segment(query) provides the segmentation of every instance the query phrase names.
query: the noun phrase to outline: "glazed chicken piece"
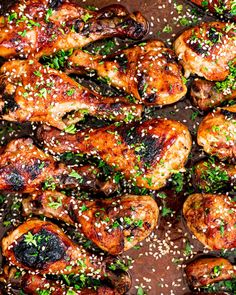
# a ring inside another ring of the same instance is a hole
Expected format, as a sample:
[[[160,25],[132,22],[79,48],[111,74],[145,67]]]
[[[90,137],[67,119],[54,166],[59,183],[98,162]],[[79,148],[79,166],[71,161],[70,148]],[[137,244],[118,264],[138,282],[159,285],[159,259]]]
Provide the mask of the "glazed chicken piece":
[[[146,34],[148,30],[148,23],[140,13],[129,14],[127,10],[121,5],[111,5],[97,11],[91,11],[83,8],[71,1],[61,0],[63,1],[35,0],[21,0],[18,4],[14,5],[6,16],[2,16],[0,20],[0,56],[7,58],[20,56],[26,58],[33,55],[37,59],[44,55],[50,55],[60,50],[67,50],[73,48],[80,48],[94,41],[114,36],[123,37],[128,37],[134,39],[142,39]]]
[[[106,194],[112,193],[118,187],[110,181],[104,182],[99,180],[100,171],[96,168],[88,165],[79,167],[69,167],[62,163],[55,162],[53,158],[36,147],[31,139],[17,139],[10,142],[1,153],[0,162],[0,190],[16,192],[31,193],[40,190],[44,187],[48,189],[63,188],[76,188],[89,189],[93,191],[102,191]]]
[[[28,121],[35,122],[43,122],[63,130],[68,127],[84,118],[84,114],[88,114],[107,119],[124,120],[126,121],[130,116],[140,118],[142,110],[142,105],[137,106],[128,102],[126,98],[115,99],[113,98],[104,98],[96,93],[89,90],[76,82],[65,74],[56,70],[44,67],[35,60],[22,61],[18,60],[8,62],[3,65],[0,71],[1,79],[4,89],[0,103],[2,115],[2,119],[10,121],[24,122]]]
[[[75,288],[67,287],[66,286],[54,281],[45,278],[39,275],[36,275],[28,274],[23,277],[22,281],[23,285],[23,291],[30,295],[37,295],[39,294],[39,290],[42,291],[47,291],[51,293],[46,293],[44,294],[57,295],[65,294],[78,295],[119,295],[123,294],[118,291],[106,286],[99,286],[96,290],[92,289],[84,288],[80,290],[76,290]],[[70,291],[71,289],[71,293],[67,293]]]
[[[141,123],[123,124],[119,126],[116,124],[105,127],[80,131],[73,135],[69,135],[54,128],[46,127],[38,129],[38,137],[49,151],[49,152],[61,154],[69,151],[74,152],[78,152],[99,157],[116,171],[120,171],[131,184],[141,187],[157,190],[165,185],[167,180],[171,175],[183,169],[191,148],[191,136],[186,126],[176,121],[164,119],[152,119]]]
[[[186,78],[191,74],[195,74],[208,80],[215,81],[224,81],[229,74],[229,63],[235,59],[236,55],[236,42],[235,38],[236,36],[235,23],[212,22],[207,23],[203,23],[193,28],[188,29],[178,37],[174,43],[174,49],[180,61],[184,68]]]
[[[234,87],[236,86],[234,81],[233,84],[233,89],[229,85],[228,87],[227,83],[225,89],[222,89],[223,84],[221,83],[225,83],[225,81],[221,82],[217,82],[209,81],[201,79],[195,79],[192,84],[191,87],[191,96],[193,100],[195,105],[199,107],[200,110],[206,111],[212,108],[221,104],[226,101],[232,100],[236,98],[236,91]]]
[[[200,242],[210,249],[215,250],[227,249],[231,249],[236,247],[236,230],[235,226],[236,222],[236,202],[228,196],[224,195],[202,194],[193,194],[188,197],[184,204],[183,208],[183,212],[187,225],[192,232]]]
[[[41,274],[68,274],[81,272],[86,273],[100,273],[101,268],[102,258],[91,255],[80,246],[71,241],[67,236],[58,226],[50,222],[34,219],[25,222],[19,226],[8,235],[2,239],[2,252],[6,259],[14,265],[18,267],[40,273]]]
[[[198,288],[202,287],[221,281],[225,280],[229,280],[235,278],[236,273],[236,269],[227,259],[221,258],[199,258],[188,265],[185,270],[187,277],[189,285],[193,288]]]
[[[233,190],[236,183],[236,165],[216,161],[212,158],[205,160],[201,161],[194,166],[193,180],[193,184],[195,185],[197,189],[205,192],[209,192],[213,193],[224,190],[228,191]]]
[[[175,55],[173,51],[165,47],[163,43],[159,41],[152,40],[121,51],[112,55],[103,57],[101,56],[95,56],[81,50],[77,50],[68,58],[69,66],[68,72],[77,73],[94,70],[96,71],[98,76],[108,79],[113,86],[118,87],[133,95],[138,101],[146,105],[164,105],[173,103],[181,99],[186,93],[187,89],[182,78],[181,67],[177,64]]]
[[[220,159],[226,159],[234,161],[236,156],[236,119],[235,121],[236,106],[232,106],[219,109],[210,113],[204,118],[199,127],[197,135],[197,141],[200,146],[202,146],[205,152],[216,156]]]
[[[46,191],[40,194],[35,195],[23,200],[23,208],[25,215],[33,214],[38,215],[42,214],[47,217],[61,220],[73,225],[78,226],[82,233],[99,247],[104,250],[113,255],[117,255],[131,248],[144,239],[153,231],[157,224],[159,211],[156,202],[149,196],[143,196],[125,195],[121,197],[109,199],[98,199],[90,201],[82,201],[69,197],[57,192]]]
[[[17,268],[5,265],[3,269],[3,274],[0,278],[0,281],[6,285],[12,288],[15,290],[21,289],[24,293],[24,294],[35,295],[43,294],[48,295],[56,295],[69,294],[78,295],[76,294],[85,295],[121,295],[125,293],[130,287],[130,279],[126,273],[126,276],[121,274],[118,280],[119,284],[109,287],[104,284],[95,288],[85,288],[78,290],[72,287],[66,286],[64,282],[58,279],[57,280],[49,279],[44,275],[27,273],[19,276]],[[103,283],[111,283],[110,284],[114,283],[108,280]],[[70,289],[72,293],[68,293]]]
[[[221,16],[227,19],[231,19],[232,21],[236,21],[236,10],[235,4],[233,1],[227,0],[209,0],[205,1],[199,0],[190,0],[190,1],[199,6],[210,11],[210,12],[214,13],[219,16]]]

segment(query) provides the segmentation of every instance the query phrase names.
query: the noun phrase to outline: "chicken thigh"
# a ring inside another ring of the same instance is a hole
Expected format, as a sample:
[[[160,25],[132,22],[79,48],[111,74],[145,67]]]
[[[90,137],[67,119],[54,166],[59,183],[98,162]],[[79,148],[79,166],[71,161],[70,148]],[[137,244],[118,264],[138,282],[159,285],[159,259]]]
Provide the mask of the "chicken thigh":
[[[188,77],[191,73],[212,81],[224,81],[229,74],[229,63],[234,62],[236,55],[236,27],[234,23],[212,22],[207,23],[203,23],[187,30],[178,37],[174,43],[174,49],[185,71],[185,76]]]
[[[227,260],[223,258],[217,257],[219,258],[200,258],[192,262],[187,266],[185,270],[189,284],[192,288],[198,288],[206,286],[210,284],[225,280],[229,280],[235,278],[236,274],[236,268]]]
[[[208,158],[210,159],[200,161],[194,166],[193,175],[193,182],[197,189],[201,191],[213,193],[218,192],[223,190],[230,191],[235,189],[236,181],[236,165],[233,164],[216,161],[212,158]]]
[[[229,107],[223,108],[217,110],[210,113],[204,118],[199,127],[197,135],[197,141],[200,146],[202,146],[205,152],[216,156],[220,159],[226,159],[234,161],[236,157],[236,121],[235,117],[236,111],[236,106]]]
[[[198,240],[208,248],[214,250],[231,249],[236,247],[236,226],[235,228],[236,220],[236,201],[228,196],[224,195],[202,194],[193,194],[188,197],[184,204],[183,209],[183,213],[188,227]]]
[[[215,82],[201,79],[195,79],[192,84],[191,87],[191,96],[195,105],[201,110],[206,111],[212,108],[221,104],[226,101],[233,100],[236,98],[235,82],[235,78],[231,77],[230,76],[230,81],[231,79],[232,83],[229,81]]]

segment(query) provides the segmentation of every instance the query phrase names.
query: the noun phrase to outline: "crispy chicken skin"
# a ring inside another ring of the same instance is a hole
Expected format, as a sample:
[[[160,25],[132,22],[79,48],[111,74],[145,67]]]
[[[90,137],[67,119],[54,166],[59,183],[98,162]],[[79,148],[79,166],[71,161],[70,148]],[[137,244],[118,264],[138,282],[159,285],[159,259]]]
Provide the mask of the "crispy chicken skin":
[[[80,48],[92,42],[109,37],[119,36],[120,37],[128,37],[134,39],[142,39],[146,34],[148,30],[148,23],[140,13],[129,14],[127,10],[121,5],[111,5],[97,11],[92,11],[85,9],[70,1],[28,0],[21,0],[19,3],[13,6],[8,15],[1,17],[0,36],[0,56],[7,58],[19,56],[24,57],[33,56],[37,59],[44,55],[50,55],[60,50],[67,50],[73,48]]]
[[[235,226],[236,220],[236,202],[228,196],[224,195],[202,194],[193,194],[188,197],[184,204],[183,209],[183,213],[188,227],[198,240],[208,248],[213,250],[230,249],[236,247],[236,230]]]
[[[2,240],[2,252],[6,259],[14,265],[22,268],[26,270],[36,271],[42,274],[67,274],[81,272],[94,273],[94,271],[99,269],[99,258],[88,254],[82,247],[76,244],[71,240],[67,236],[58,226],[50,222],[33,219],[25,222],[19,226],[5,237]]]
[[[235,25],[221,22],[210,22],[208,23],[203,23],[193,28],[188,29],[178,37],[174,43],[174,49],[185,71],[185,76],[187,77],[191,74],[195,74],[208,80],[215,81],[223,81],[229,73],[229,68],[228,66],[229,62],[233,61],[236,55]]]
[[[90,155],[98,156],[117,171],[120,171],[128,181],[137,186],[157,190],[164,186],[168,178],[174,173],[183,169],[191,149],[191,137],[187,127],[176,121],[164,119],[152,119],[141,123],[123,124],[119,126],[116,124],[105,127],[78,132],[74,135],[69,135],[54,128],[46,127],[38,129],[38,138],[50,152],[55,153],[62,154],[69,151],[74,152],[79,152]]]
[[[206,286],[220,281],[227,280],[234,278],[236,274],[236,269],[227,259],[221,258],[199,258],[189,264],[188,265],[185,270],[187,277],[189,285],[193,288],[197,288]]]
[[[2,118],[5,120],[23,122],[27,121],[38,122],[43,122],[60,129],[64,129],[69,126],[83,119],[85,113],[106,119],[125,120],[130,113],[135,117],[141,117],[142,106],[132,105],[124,98],[117,99],[111,98],[105,98],[89,90],[76,82],[65,74],[56,70],[44,67],[35,60],[22,61],[18,60],[7,62],[3,65],[0,71],[1,76],[0,78],[4,86],[4,90],[1,103],[2,109]]]
[[[9,143],[2,152],[0,159],[0,190],[3,190],[16,192],[31,193],[42,189],[44,183],[48,189],[53,186],[60,188],[78,188],[89,189],[93,191],[102,191],[106,194],[112,193],[118,187],[109,181],[105,182],[99,181],[99,171],[97,168],[88,165],[79,167],[69,167],[62,163],[55,162],[53,158],[36,147],[31,139],[16,139]],[[72,176],[76,173],[76,177]]]
[[[128,250],[147,237],[153,231],[157,224],[159,211],[156,202],[149,196],[143,196],[125,195],[121,197],[109,199],[98,199],[90,201],[80,201],[57,192],[46,191],[41,194],[35,195],[23,200],[23,208],[25,215],[35,214],[36,215],[42,215],[52,218],[58,219],[70,224],[78,226],[84,235],[102,249],[113,255],[117,255]]]
[[[220,159],[226,159],[234,161],[236,156],[236,144],[235,146],[236,139],[236,122],[235,117],[236,109],[235,105],[230,107],[222,108],[217,110],[210,113],[204,118],[199,127],[197,135],[197,141],[200,146],[202,146],[205,152],[216,156]]]
[[[190,0],[190,1],[199,6],[205,9],[208,9],[209,11],[225,18],[230,19],[234,21],[236,21],[235,8],[236,7],[232,5],[234,2],[230,0],[209,0],[205,1],[199,0]]]
[[[191,96],[195,105],[201,110],[206,111],[216,106],[218,106],[222,103],[226,101],[232,100],[236,98],[236,90],[230,89],[226,89],[226,91],[222,91],[221,89],[217,89],[217,82],[209,81],[201,79],[195,79],[192,84],[191,87]]]
[[[236,183],[236,165],[228,163],[219,162],[212,159],[204,160],[197,163],[194,167],[193,179],[193,183],[198,190],[206,192],[215,192],[222,191],[224,188],[228,191],[233,188]]]
[[[72,72],[76,73],[88,70],[95,70],[100,77],[108,77],[111,84],[117,87],[124,89],[127,93],[131,94],[140,102],[146,105],[164,105],[173,103],[181,99],[186,93],[187,89],[182,78],[181,67],[177,64],[175,55],[173,51],[165,47],[163,43],[159,41],[153,40],[121,51],[115,54],[105,57],[99,56],[95,56],[81,50],[76,50],[69,58],[69,67],[68,72]]]

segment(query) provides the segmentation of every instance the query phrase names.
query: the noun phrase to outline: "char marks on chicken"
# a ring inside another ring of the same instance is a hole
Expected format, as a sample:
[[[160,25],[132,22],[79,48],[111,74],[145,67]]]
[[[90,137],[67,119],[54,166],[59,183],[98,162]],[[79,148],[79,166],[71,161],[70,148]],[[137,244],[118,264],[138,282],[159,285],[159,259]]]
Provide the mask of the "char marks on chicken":
[[[220,22],[211,22],[207,23],[203,23],[195,27],[188,29],[177,38],[174,43],[174,49],[185,71],[185,76],[187,77],[191,74],[197,75],[211,81],[224,81],[229,74],[229,62],[233,62],[236,56],[235,24],[233,22],[232,24]]]
[[[40,272],[42,274],[68,274],[78,272],[93,272],[99,268],[99,259],[95,256],[93,257],[80,246],[71,241],[67,236],[58,226],[50,222],[33,219],[25,222],[19,226],[5,237],[2,240],[2,252],[6,259],[14,265],[22,268],[28,270]]]
[[[127,37],[134,39],[142,39],[146,34],[148,30],[148,24],[144,17],[138,12],[131,14],[121,5],[111,5],[103,8],[97,11],[91,11],[81,7],[77,4],[67,0],[59,2],[59,5],[52,5],[55,1],[43,0],[21,0],[11,8],[7,15],[1,17],[0,34],[0,56],[7,58],[14,57],[26,57],[33,56],[37,59],[44,55],[50,55],[60,50],[67,50],[73,48],[81,48],[95,41],[114,36]]]
[[[88,165],[79,167],[69,167],[62,163],[55,162],[52,157],[36,147],[31,139],[16,139],[9,143],[2,152],[0,159],[0,190],[4,190],[8,191],[30,193],[41,190],[44,187],[48,189],[63,188],[82,188],[91,190],[95,192],[98,191],[102,191],[106,194],[113,192],[117,186],[109,181],[105,182],[99,181],[99,171],[97,168]]]
[[[143,187],[156,190],[164,186],[168,178],[172,175],[173,171],[178,172],[183,168],[191,149],[191,137],[187,128],[182,124],[176,121],[161,119],[153,119],[140,123],[123,124],[119,126],[116,124],[105,127],[80,131],[73,135],[66,134],[54,128],[46,127],[38,129],[38,139],[43,142],[45,147],[52,153],[62,154],[69,151],[74,152],[78,152],[99,157],[110,166],[116,170],[122,172],[127,180],[138,187]]]
[[[95,56],[81,50],[75,50],[68,60],[69,68],[66,70],[71,73],[79,73],[82,71],[88,71],[95,70],[98,76],[108,79],[113,86],[120,88],[133,95],[136,100],[146,105],[164,105],[176,102],[182,98],[186,93],[187,89],[182,78],[181,67],[177,64],[175,55],[173,51],[165,47],[163,43],[159,41],[152,40],[118,52],[112,55],[103,57],[101,56]]]

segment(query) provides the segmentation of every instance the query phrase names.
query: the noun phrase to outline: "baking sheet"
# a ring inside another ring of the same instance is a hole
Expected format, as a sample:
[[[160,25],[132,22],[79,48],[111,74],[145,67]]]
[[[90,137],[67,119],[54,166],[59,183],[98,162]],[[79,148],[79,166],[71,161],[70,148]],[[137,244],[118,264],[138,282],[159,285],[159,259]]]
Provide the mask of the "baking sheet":
[[[158,192],[153,193],[160,207],[160,217],[158,229],[145,241],[140,244],[140,246],[127,252],[123,255],[126,259],[132,259],[132,265],[130,271],[132,279],[132,287],[128,294],[131,295],[137,294],[137,290],[140,286],[146,295],[168,295],[173,294],[178,295],[193,294],[189,289],[184,274],[184,267],[191,259],[197,255],[219,255],[220,253],[207,252],[198,241],[192,237],[185,225],[181,211],[183,203],[189,193],[184,190],[179,193],[168,187]],[[79,2],[81,6],[85,6],[90,5],[98,7],[102,7],[112,4],[121,4],[127,7],[128,11],[134,11],[139,10],[150,22],[150,31],[147,38],[160,39],[171,47],[172,42],[179,34],[190,26],[202,21],[215,19],[207,15],[193,5],[189,4],[189,1],[173,0],[158,1],[152,0],[140,1],[142,0],[127,0],[121,1],[101,0],[84,0]],[[197,127],[204,114],[200,112],[193,106],[188,94],[181,101],[173,105],[165,107],[161,109],[147,109],[145,116],[157,117],[158,116],[163,116],[181,121],[188,126],[193,137],[194,142],[190,160],[187,164],[187,168],[193,166],[196,161],[205,156],[195,143],[195,138]],[[1,145],[6,144],[10,139],[23,136],[34,136],[30,123],[23,125],[1,122],[0,127],[0,141]],[[3,224],[8,215],[11,202],[10,196],[8,199],[8,205],[4,204],[1,209],[2,221],[0,231],[0,239],[10,227]],[[1,5],[0,9],[4,9],[9,5],[9,1],[1,1]],[[166,211],[163,207],[171,209],[171,213],[166,215]],[[228,257],[234,262],[235,257],[234,253]],[[168,196],[165,200],[161,198],[163,192]],[[20,215],[13,218],[19,219]]]

